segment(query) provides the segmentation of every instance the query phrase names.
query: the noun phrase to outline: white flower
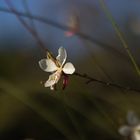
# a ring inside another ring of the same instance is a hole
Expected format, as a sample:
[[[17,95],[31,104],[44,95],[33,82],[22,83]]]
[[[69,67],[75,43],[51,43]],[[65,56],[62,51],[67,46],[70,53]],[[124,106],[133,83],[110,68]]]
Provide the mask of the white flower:
[[[60,47],[58,51],[58,57],[57,55],[56,60],[52,60],[51,58],[43,59],[39,61],[39,65],[41,69],[47,72],[51,72],[54,73],[50,75],[48,80],[45,82],[44,86],[46,87],[50,87],[51,90],[55,89],[54,88],[54,84],[55,86],[56,82],[57,84],[60,78],[62,73],[64,72],[66,74],[73,74],[75,72],[75,68],[72,63],[68,62],[65,65],[66,57],[67,59],[67,54],[65,48],[61,47]]]
[[[129,111],[131,112],[128,112],[127,117],[127,123],[129,124],[125,125],[124,124],[121,128],[120,126],[119,132],[121,135],[126,136],[131,138],[131,140],[140,140],[140,121],[136,115],[133,111]]]

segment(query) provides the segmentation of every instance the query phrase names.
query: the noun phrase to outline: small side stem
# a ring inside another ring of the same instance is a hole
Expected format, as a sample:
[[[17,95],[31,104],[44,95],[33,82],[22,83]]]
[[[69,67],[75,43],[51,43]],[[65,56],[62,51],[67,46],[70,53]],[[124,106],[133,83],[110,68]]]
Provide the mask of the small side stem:
[[[86,74],[74,73],[75,76],[83,78],[89,81],[88,82],[88,83],[91,82],[89,83],[94,82],[107,86],[114,87],[125,90],[130,91],[140,92],[140,89],[137,89],[129,87],[125,87],[121,85],[110,82],[106,82],[101,80],[96,79]]]

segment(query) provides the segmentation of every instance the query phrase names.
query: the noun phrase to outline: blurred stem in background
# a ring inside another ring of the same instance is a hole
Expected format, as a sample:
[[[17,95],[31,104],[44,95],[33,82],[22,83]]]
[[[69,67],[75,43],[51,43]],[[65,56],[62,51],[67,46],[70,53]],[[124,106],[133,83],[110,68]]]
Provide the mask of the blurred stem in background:
[[[135,69],[139,77],[140,75],[140,69],[134,57],[131,52],[125,39],[124,38],[123,34],[120,30],[118,25],[117,24],[115,20],[111,14],[111,13],[108,9],[104,1],[105,0],[99,0],[101,6],[104,12],[108,18],[115,30],[119,38],[122,43],[122,44],[126,51]]]
[[[82,130],[82,129],[79,124],[77,120],[76,119],[76,118],[73,113],[67,105],[66,102],[67,104],[67,99],[65,94],[67,94],[62,92],[62,94],[58,95],[59,97],[57,98],[59,98],[63,101],[62,105],[63,104],[65,110],[69,117],[69,118],[77,131],[80,139],[82,140],[86,140],[84,133]]]
[[[41,48],[45,49],[45,45],[44,45],[39,37],[34,24],[29,9],[27,4],[25,2],[27,1],[24,1],[24,6],[27,10],[27,13],[29,17],[32,20],[31,24],[33,25],[33,28],[30,27],[20,16],[16,10],[13,6],[11,2],[9,0],[5,0],[7,4],[11,10],[17,17],[19,20],[24,26],[35,38],[39,43]],[[84,78],[88,80],[88,83],[93,82],[95,82],[106,85],[107,86],[114,86],[114,87],[126,90],[132,90],[140,92],[139,91],[139,90],[131,88],[124,87],[120,85],[108,82],[106,82],[93,78],[86,74],[75,73],[74,75],[76,75],[76,76]],[[113,24],[116,28],[115,28],[118,34],[121,35],[119,29],[117,28],[115,23],[114,20],[112,20]],[[128,48],[127,44],[123,40],[122,36],[119,37],[122,39],[122,40],[125,46]],[[129,50],[127,51],[131,54]],[[130,57],[132,58],[134,57]],[[135,59],[131,59],[133,60]],[[47,50],[48,52],[48,49]]]
[[[70,29],[71,28],[65,25],[60,24],[55,21],[51,20],[47,18],[45,18],[38,16],[29,14],[22,12],[16,10],[16,12],[19,16],[29,18],[29,19],[31,18],[40,22],[47,24],[56,28],[58,28],[62,30],[69,31]],[[93,43],[94,44],[98,45],[98,46],[103,48],[107,50],[112,50],[113,53],[117,54],[123,58],[123,59],[127,60],[127,57],[122,53],[116,49],[113,48],[113,46],[111,46],[94,38],[84,33],[79,32],[76,34],[74,34],[80,37]],[[14,14],[16,13],[6,8],[2,7],[0,7],[0,12],[11,13],[9,14]]]
[[[90,45],[86,45],[88,42],[86,44],[86,41],[82,39],[81,40],[85,45],[88,50],[89,49],[90,56],[91,56],[93,61],[92,61],[98,70],[100,71],[101,75],[103,75],[108,81],[113,83],[114,81],[110,75],[109,76],[108,72],[106,72],[104,68],[99,62],[96,58],[94,54],[93,55],[91,48],[90,50]],[[101,114],[106,117],[111,124],[112,124],[113,127],[114,125],[114,130],[117,130],[117,125],[116,127],[117,123],[116,125],[114,121],[113,120],[113,119],[110,118],[109,114],[106,113],[108,112],[106,112],[102,109],[103,108],[99,106],[102,106],[97,102],[99,101],[94,100],[93,101],[95,105],[98,109]],[[122,93],[122,97],[123,95],[126,100],[124,100],[124,101],[126,105],[129,104],[125,101],[129,101],[130,105],[131,103],[131,102],[127,96],[125,91],[121,89],[117,89],[118,91]]]
[[[20,16],[20,15],[13,6],[12,4],[9,0],[5,0],[5,1],[10,9],[11,11],[12,12],[13,12],[21,23],[33,36],[39,44],[42,49],[48,52],[48,54],[55,62],[55,59],[48,49],[47,49],[38,36],[38,34],[36,34],[36,32],[31,28],[29,26]],[[139,89],[135,89],[128,87],[121,86],[121,85],[109,82],[102,81],[91,77],[90,75],[86,74],[74,73],[74,75],[88,80],[88,83],[92,82],[96,82],[107,86],[110,86],[118,88],[125,90],[133,90],[137,92],[140,92],[140,90]],[[30,14],[28,14],[28,17],[32,19]],[[80,35],[81,37],[81,32]],[[62,25],[61,27],[63,27]]]
[[[38,44],[41,49],[46,52],[49,52],[49,50],[47,49],[42,41],[39,36],[37,32],[36,31],[35,29],[34,31],[35,27],[33,23],[31,24],[33,24],[33,28],[32,28],[26,23],[24,19],[22,19],[21,15],[20,17],[16,10],[16,8],[14,8],[13,3],[9,0],[5,0],[5,2],[11,11],[12,12],[13,12],[22,25],[28,30],[30,34],[34,37]],[[29,12],[28,10],[27,13]]]
[[[76,118],[71,110],[70,109],[72,108],[68,108],[67,102],[66,100],[65,93],[62,92],[62,93],[64,97],[59,97],[63,99],[60,100],[63,100],[64,107],[66,111],[66,112],[71,120],[71,121],[75,127],[79,135],[80,136],[71,135],[71,133],[67,127],[57,119],[56,118],[58,117],[51,114],[47,113],[46,109],[42,107],[43,106],[37,104],[33,101],[29,99],[27,95],[26,96],[24,92],[22,92],[11,85],[5,81],[1,80],[0,83],[1,88],[5,90],[8,94],[9,93],[14,96],[35,111],[46,120],[50,122],[53,125],[64,135],[69,139],[75,139],[78,137],[82,140],[84,139],[84,134],[83,134],[81,129],[76,119]],[[108,120],[115,128],[115,131],[117,128],[115,122],[111,119],[109,114],[101,107],[103,107],[95,98],[95,102],[93,101],[96,107],[100,114]],[[77,73],[77,76],[82,77],[88,80],[90,81],[88,82],[95,82],[100,83],[107,86],[110,86],[110,83],[101,81],[90,77],[87,75],[81,75]],[[37,31],[34,24],[32,14],[31,16],[30,12],[28,8],[28,5],[26,5],[26,0],[25,1],[23,0],[27,13],[27,14],[31,20],[32,31],[33,29],[36,34],[37,34]],[[122,88],[124,88],[126,91],[127,89],[128,88],[123,87],[119,87],[119,85],[115,85],[114,83],[114,87],[115,86],[121,89]],[[99,66],[101,65],[97,64],[101,70],[103,70],[104,73],[104,70]],[[84,116],[88,117],[85,113]],[[110,80],[112,83],[112,80],[108,77]],[[128,89],[128,90],[132,90],[130,89]],[[113,87],[113,85],[111,82],[112,85]],[[124,42],[125,44],[125,41]],[[131,52],[130,53],[131,55]],[[132,57],[133,59],[133,56]],[[135,63],[135,60],[134,61]],[[54,120],[55,119],[57,120]]]
[[[40,39],[38,35],[37,31],[35,27],[35,25],[33,21],[33,17],[32,19],[31,14],[26,0],[24,0],[23,3],[25,9],[27,14],[28,15],[31,22],[31,24],[32,28],[28,26],[28,25],[24,20],[23,22],[22,17],[21,19],[17,12],[12,6],[13,5],[10,6],[9,2],[8,5],[9,5],[11,10],[16,14],[18,18],[21,22],[22,23],[27,26],[24,27],[28,28],[26,29],[30,31],[29,32],[31,31],[31,34],[33,31],[33,36],[34,34],[36,38],[39,39],[40,42]],[[78,126],[75,122],[76,122],[73,118],[73,117],[66,107],[65,108],[67,113],[69,114],[70,118],[74,124],[74,125],[77,129],[78,133],[79,131],[79,136],[81,136]],[[89,79],[91,83],[91,81],[96,81],[96,80],[91,78]],[[77,76],[81,76],[81,77],[83,76],[78,74]],[[102,109],[99,109],[99,110],[103,112]],[[102,113],[105,114],[106,117],[106,113]],[[97,81],[97,82],[101,82],[99,81]],[[88,78],[90,77],[86,77]]]
[[[29,96],[28,92],[26,92],[18,88],[7,81],[2,79],[0,79],[0,89],[6,93],[13,96],[14,97],[18,100],[20,101],[27,106],[32,110],[35,112],[45,120],[48,122],[57,129],[60,133],[64,135],[67,140],[75,140],[79,139],[81,140],[86,139],[84,135],[85,133],[81,131],[82,129],[83,128],[79,128],[79,121],[77,121],[75,115],[74,117],[73,110],[74,110],[79,113],[83,116],[94,126],[94,125],[98,127],[98,123],[100,124],[100,122],[95,122],[94,121],[89,115],[84,113],[86,112],[81,112],[81,111],[76,109],[75,107],[70,105],[66,99],[65,95],[57,95],[59,96],[53,95],[47,95],[57,99],[60,103],[61,104],[56,103],[56,106],[61,105],[65,108],[65,105],[67,108],[65,109],[70,109],[71,111],[72,112],[68,111],[68,112],[66,112],[72,120],[74,124],[74,125],[78,125],[77,129],[78,133],[82,135],[80,136],[75,133],[76,132],[71,132],[71,131],[68,125],[63,122],[64,121],[59,119],[61,118],[59,117],[51,110],[45,107],[39,103],[35,101],[32,97]],[[110,123],[112,129],[110,135],[111,133],[116,134],[117,132],[117,125],[115,124],[107,113],[105,113],[103,108],[100,108],[103,106],[98,106],[99,103],[94,99],[93,103],[97,109],[99,114],[101,114],[101,118],[103,118],[100,120],[102,123],[102,119],[104,120],[105,118],[105,122],[108,126]],[[62,92],[58,94],[65,94]],[[106,118],[107,120],[108,123],[106,123]],[[80,124],[81,126],[83,125],[81,124]],[[110,130],[111,129],[107,130],[110,131]],[[102,125],[104,125],[103,123]],[[106,129],[105,131],[107,131]],[[80,133],[84,133],[82,134]],[[117,120],[116,121],[117,123]]]
[[[19,100],[30,108],[38,114],[48,122],[52,125],[61,133],[69,140],[73,140],[72,139],[76,140],[77,138],[76,136],[72,135],[72,134],[69,130],[67,126],[65,126],[63,122],[62,124],[57,117],[57,116],[51,114],[51,112],[49,113],[47,109],[33,101],[26,95],[26,93],[20,90],[16,87],[15,87],[8,82],[4,80],[0,79],[0,88],[7,93],[13,96],[17,99]]]
[[[71,121],[73,125],[77,131],[79,135],[79,138],[82,140],[84,140],[85,139],[83,135],[83,131],[82,133],[81,130],[79,126],[79,125],[75,119],[75,118],[72,113],[72,111],[71,113],[68,107],[67,107],[65,103],[63,104],[64,106],[64,108],[69,117],[69,118]],[[28,0],[22,0],[24,8],[26,13],[30,16],[32,15],[29,8],[27,1]],[[36,28],[34,23],[33,18],[29,18],[29,19],[31,23],[32,29],[35,33],[37,37],[38,36],[39,39],[39,36]],[[65,102],[65,97],[62,97],[64,100]]]

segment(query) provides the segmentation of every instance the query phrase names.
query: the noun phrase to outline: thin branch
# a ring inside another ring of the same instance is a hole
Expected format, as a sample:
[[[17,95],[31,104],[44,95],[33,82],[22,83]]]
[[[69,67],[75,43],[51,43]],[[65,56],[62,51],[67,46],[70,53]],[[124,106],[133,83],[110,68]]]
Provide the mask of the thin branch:
[[[101,80],[96,79],[86,74],[74,73],[75,76],[83,78],[87,80],[88,80],[87,83],[88,84],[92,82],[95,82],[106,86],[113,87],[120,89],[126,90],[127,91],[131,91],[140,92],[140,89],[137,89],[129,87],[125,87],[121,85],[114,83],[110,82],[106,82]]]
[[[28,26],[28,24],[26,24],[26,23],[20,16],[22,15],[32,19],[33,17],[32,15],[28,14],[27,15],[22,13],[17,12],[9,1],[10,0],[5,0],[7,3],[11,11],[8,11],[14,13],[17,17],[21,23],[22,24],[23,24],[26,29],[36,38],[38,42],[41,46],[43,50],[48,51],[47,48],[44,47],[44,43],[43,45],[40,39],[39,39],[35,31]],[[88,83],[94,82],[99,83],[103,85],[114,87],[125,90],[133,91],[138,92],[140,92],[140,90],[138,89],[131,88],[129,87],[125,87],[114,83],[102,81],[89,76],[90,75],[85,74],[75,73],[74,75],[85,79],[88,80]],[[54,24],[52,24],[53,23],[51,20],[51,23],[50,22],[49,22],[51,25],[59,25],[55,27],[61,27],[59,28],[63,29],[67,30],[68,28],[68,27],[57,24],[54,21]],[[79,33],[77,34],[81,36],[79,37],[82,37],[89,40],[91,39],[86,35]]]
[[[33,18],[29,18],[31,25],[32,29],[34,32],[34,33],[37,37],[37,39],[38,37],[40,41],[41,40],[38,33],[36,27],[34,23]],[[25,13],[26,11],[29,16],[31,15],[31,14],[27,1],[28,0],[22,0],[23,5],[25,10]],[[44,43],[43,46],[45,46]],[[43,41],[41,41],[41,42],[42,42]]]
[[[21,12],[17,10],[16,9],[16,14],[18,14],[18,16],[25,17],[30,19],[30,18],[40,22],[43,23],[47,24],[56,28],[58,28],[65,31],[69,31],[70,27],[69,27],[65,25],[63,25],[55,21],[49,19],[45,17],[46,18],[44,18],[40,16],[32,15],[30,13],[30,15],[27,13]],[[116,49],[112,46],[105,43],[97,40],[90,36],[84,33],[80,32],[76,33],[78,34],[74,34],[80,37],[93,43],[94,44],[98,45],[100,47],[104,48],[106,51],[109,50],[118,55],[120,55],[118,56],[124,59],[127,60],[129,59],[121,52]],[[0,7],[0,12],[10,13],[11,14],[15,14],[15,12],[3,7]]]
[[[16,10],[12,4],[10,0],[5,0],[5,1],[9,8],[11,12],[13,12],[16,16],[20,22],[32,35],[36,40],[39,45],[39,46],[41,49],[46,51],[47,53],[48,51],[48,50],[45,46],[44,44],[39,37],[36,31],[35,31],[21,18]]]

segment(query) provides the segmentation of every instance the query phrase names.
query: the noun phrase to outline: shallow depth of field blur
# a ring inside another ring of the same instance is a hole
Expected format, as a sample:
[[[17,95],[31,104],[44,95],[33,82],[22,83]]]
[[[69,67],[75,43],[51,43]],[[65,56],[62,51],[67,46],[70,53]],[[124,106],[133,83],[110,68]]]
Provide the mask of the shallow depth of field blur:
[[[69,83],[66,89],[62,91],[62,79],[57,86],[57,91],[52,91],[41,84],[41,81],[47,81],[49,74],[41,70],[38,64],[39,60],[45,57],[45,53],[38,46],[35,39],[31,35],[18,20],[15,15],[7,12],[1,11],[1,8],[9,9],[4,0],[0,0],[0,140],[25,140],[29,139],[36,140],[107,140],[118,140],[125,139],[118,132],[119,127],[125,123],[127,111],[132,110],[136,112],[140,118],[140,93],[132,91],[126,91],[112,87],[107,86],[94,82],[86,84],[87,80],[73,75],[69,77]],[[56,56],[58,48],[62,45],[67,51],[68,57],[68,61],[73,63],[77,72],[90,74],[90,76],[103,81],[112,82],[126,87],[130,87],[140,89],[140,79],[135,70],[111,23],[104,12],[98,0],[27,0],[28,5],[32,14],[38,16],[49,19],[63,25],[69,25],[69,18],[74,12],[79,16],[80,22],[80,32],[84,33],[92,38],[92,42],[78,36],[67,37],[62,29],[34,20],[38,33],[48,49]],[[137,63],[140,67],[140,0],[104,0],[107,6],[122,32]],[[11,0],[18,11],[25,12],[23,0]],[[24,17],[23,19],[30,25],[30,19]]]

